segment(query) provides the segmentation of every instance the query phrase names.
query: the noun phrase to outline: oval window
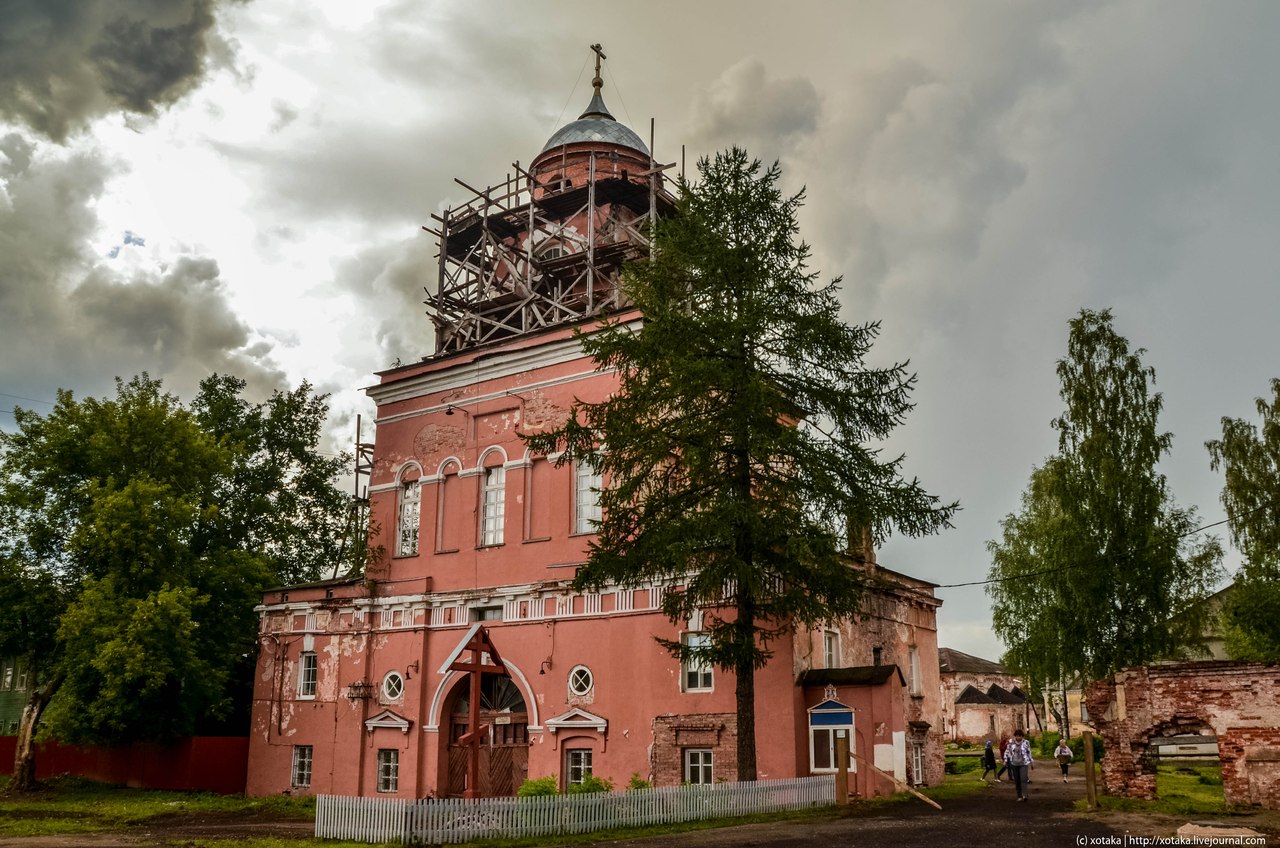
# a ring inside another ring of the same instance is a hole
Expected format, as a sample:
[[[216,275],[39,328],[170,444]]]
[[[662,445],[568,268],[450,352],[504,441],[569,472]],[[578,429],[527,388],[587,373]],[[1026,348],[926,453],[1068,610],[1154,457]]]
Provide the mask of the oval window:
[[[591,692],[594,684],[592,672],[585,666],[580,665],[571,670],[569,677],[569,689],[571,694],[577,696],[583,696]]]
[[[400,699],[403,693],[404,683],[403,677],[397,672],[394,671],[387,674],[383,682],[383,692],[384,700],[391,701],[395,701]]]

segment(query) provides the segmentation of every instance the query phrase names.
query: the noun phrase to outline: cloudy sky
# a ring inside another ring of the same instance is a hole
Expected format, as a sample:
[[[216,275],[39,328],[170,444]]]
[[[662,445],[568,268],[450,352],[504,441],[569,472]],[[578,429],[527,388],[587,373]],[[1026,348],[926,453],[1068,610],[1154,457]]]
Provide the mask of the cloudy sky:
[[[433,349],[421,303],[435,245],[419,228],[433,212],[467,199],[454,176],[477,186],[501,181],[514,161],[528,162],[557,127],[575,117],[590,97],[589,43],[604,43],[607,104],[645,138],[653,118],[660,161],[693,160],[735,142],[762,159],[781,159],[788,185],[809,187],[802,228],[822,272],[843,278],[847,318],[883,322],[876,360],[909,359],[919,376],[916,411],[891,444],[930,490],[964,505],[954,530],[926,540],[892,540],[880,557],[886,565],[945,585],[983,579],[1000,517],[1015,509],[1031,468],[1057,447],[1049,422],[1060,409],[1054,365],[1065,349],[1067,319],[1083,307],[1113,309],[1116,326],[1155,366],[1175,447],[1164,467],[1178,502],[1199,507],[1205,524],[1223,517],[1203,442],[1218,435],[1221,416],[1247,417],[1280,369],[1280,100],[1279,5],[1271,2],[734,2],[618,4],[312,0],[35,0],[0,5],[0,428],[13,428],[13,405],[44,411],[60,386],[82,395],[110,393],[113,378],[147,370],[184,398],[209,371],[241,374],[259,394],[306,380],[333,394],[335,447],[350,439],[374,371]],[[982,588],[942,588],[941,643],[994,658],[999,654]]]

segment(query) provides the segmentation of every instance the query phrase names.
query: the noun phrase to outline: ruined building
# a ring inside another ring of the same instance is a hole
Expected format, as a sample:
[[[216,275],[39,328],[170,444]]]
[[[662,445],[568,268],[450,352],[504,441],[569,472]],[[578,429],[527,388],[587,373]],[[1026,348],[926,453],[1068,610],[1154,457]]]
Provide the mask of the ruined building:
[[[568,588],[599,517],[598,475],[527,451],[518,435],[563,421],[575,398],[596,402],[615,390],[618,380],[584,355],[572,332],[590,328],[604,315],[636,321],[617,285],[623,263],[647,257],[646,223],[675,209],[668,178],[641,137],[613,117],[602,98],[598,59],[593,97],[583,114],[554,133],[528,166],[438,218],[439,260],[428,281],[428,311],[435,326],[436,350],[420,361],[383,371],[368,393],[378,407],[369,492],[370,523],[384,555],[362,576],[270,591],[263,599],[248,779],[249,794],[295,792],[409,797],[513,794],[525,778],[553,775],[563,787],[595,774],[623,787],[633,774],[661,785],[734,780],[736,735],[732,674],[674,660],[654,639],[702,639],[698,618],[672,624],[660,611],[662,585],[578,594]],[[852,558],[879,581],[863,620],[800,633],[775,644],[776,656],[757,676],[759,777],[776,778],[834,771],[834,730],[853,731],[860,793],[892,792],[893,785],[864,764],[873,763],[903,781],[939,783],[942,776],[935,600],[931,585]]]

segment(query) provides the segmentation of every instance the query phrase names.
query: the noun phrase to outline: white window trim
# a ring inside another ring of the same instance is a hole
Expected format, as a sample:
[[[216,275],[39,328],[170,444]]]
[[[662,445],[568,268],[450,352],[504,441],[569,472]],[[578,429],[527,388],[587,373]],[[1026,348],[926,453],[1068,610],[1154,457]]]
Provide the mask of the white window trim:
[[[569,695],[573,697],[583,697],[590,694],[594,688],[594,676],[590,669],[584,665],[577,665],[570,670],[568,677],[568,687]],[[585,674],[585,686],[575,686],[575,677],[580,675],[580,673]]]
[[[593,775],[593,748],[565,748],[564,772],[566,786],[583,783],[586,776]],[[584,755],[585,761],[585,766],[578,780],[573,779],[574,766],[573,759],[575,754]]]
[[[399,749],[379,749],[376,760],[377,766],[377,779],[376,783],[378,792],[388,794],[398,792],[398,779]]]
[[[853,748],[854,743],[853,724],[843,725],[809,725],[808,732],[810,774],[826,774],[838,772],[838,765],[836,761],[836,731],[845,730],[850,744],[850,771],[856,771]],[[831,767],[821,768],[816,767],[816,752],[815,731],[831,731],[829,746]]]
[[[697,661],[692,660],[681,663],[680,674],[681,691],[689,693],[701,693],[714,691],[714,670],[712,666],[704,661]],[[701,631],[687,631],[682,637],[686,644],[690,644],[693,639],[709,639],[709,635]],[[689,686],[689,676],[692,672],[698,674],[699,684],[695,686]],[[708,680],[706,684],[701,683],[704,678]],[[698,665],[694,665],[695,661]]]
[[[682,750],[683,770],[683,783],[694,785],[714,785],[714,753],[712,748],[686,748]],[[692,779],[696,770],[701,778],[701,773],[704,769],[708,772],[706,781]],[[700,759],[705,754],[706,762],[699,762],[695,765],[692,761],[696,755]]]
[[[396,556],[416,556],[419,551],[421,516],[421,480],[415,479],[401,484],[398,494]]]
[[[506,472],[502,464],[483,468],[480,511],[480,547],[498,546],[504,544],[506,485]]]
[[[836,668],[840,667],[841,661],[841,640],[839,631],[827,629],[823,631],[823,647],[824,667],[829,668]]]
[[[314,747],[309,745],[294,745],[293,750],[293,757],[291,773],[291,788],[306,789],[311,787],[314,763]],[[302,760],[300,754],[305,750],[305,781],[300,780],[300,764]]]
[[[315,700],[318,687],[318,655],[313,651],[304,651],[300,654],[298,668],[297,697],[301,700]]]
[[[597,532],[597,525],[603,516],[600,503],[600,491],[603,486],[602,475],[587,462],[579,460],[574,463],[574,534],[587,534]]]
[[[384,676],[381,689],[382,701],[388,703],[398,703],[403,699],[405,687],[405,683],[403,675],[397,671],[391,671]],[[394,695],[390,690],[394,680],[398,690]]]

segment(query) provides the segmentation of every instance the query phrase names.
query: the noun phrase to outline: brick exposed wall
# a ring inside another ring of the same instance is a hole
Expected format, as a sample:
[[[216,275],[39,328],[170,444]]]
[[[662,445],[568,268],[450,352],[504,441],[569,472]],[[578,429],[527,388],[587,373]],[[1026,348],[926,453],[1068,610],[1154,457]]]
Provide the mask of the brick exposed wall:
[[[651,770],[655,786],[675,786],[684,782],[683,763],[683,750],[687,748],[711,748],[713,757],[713,777],[716,782],[737,780],[736,717],[735,713],[706,713],[708,714],[664,715],[655,717],[653,724],[653,745],[651,757]]]
[[[1150,749],[1160,738],[1183,733],[1217,735],[1222,768],[1225,801],[1232,804],[1254,804],[1280,810],[1280,665],[1220,662],[1200,662],[1126,669],[1108,680],[1095,682],[1086,693],[1086,705],[1105,742],[1106,752],[1102,765],[1104,785],[1109,794],[1151,799],[1156,797],[1155,760]]]

